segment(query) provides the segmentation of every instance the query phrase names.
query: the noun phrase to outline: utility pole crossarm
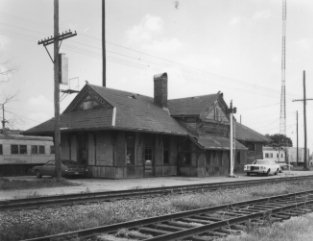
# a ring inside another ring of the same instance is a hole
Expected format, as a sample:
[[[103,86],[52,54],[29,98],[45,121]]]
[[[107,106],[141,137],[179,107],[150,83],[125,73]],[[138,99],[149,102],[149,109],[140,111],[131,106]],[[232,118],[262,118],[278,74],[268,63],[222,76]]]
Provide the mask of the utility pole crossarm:
[[[43,45],[45,48],[46,52],[47,52],[49,57],[54,64],[55,62],[55,57],[53,60],[52,56],[47,48],[48,45],[53,44],[56,42],[60,42],[61,45],[62,41],[71,37],[73,37],[77,35],[77,34],[76,30],[74,33],[70,30],[67,31],[62,33],[63,34],[58,33],[57,37],[51,36],[45,39],[38,41],[38,45]],[[58,47],[59,50],[60,46],[60,44]]]
[[[302,101],[306,100],[305,101],[313,100],[313,98],[307,98],[305,99],[295,99],[291,101],[293,102]]]
[[[54,36],[50,36],[49,38],[38,41],[38,45],[41,45],[46,46],[52,44],[56,41],[61,41],[68,38],[73,37],[77,35],[77,34],[76,30],[74,33],[70,30],[67,31],[61,34],[57,34],[59,35],[55,37]]]

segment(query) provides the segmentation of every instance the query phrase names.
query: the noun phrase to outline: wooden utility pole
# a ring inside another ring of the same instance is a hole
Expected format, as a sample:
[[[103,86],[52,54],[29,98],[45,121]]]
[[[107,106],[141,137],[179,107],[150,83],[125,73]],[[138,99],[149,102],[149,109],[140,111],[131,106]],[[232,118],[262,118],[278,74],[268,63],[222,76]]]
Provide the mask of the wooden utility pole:
[[[103,87],[106,87],[106,52],[105,35],[105,0],[102,0],[102,54],[103,60],[102,58],[103,64]]]
[[[306,102],[309,100],[313,100],[312,98],[306,98],[306,74],[304,69],[303,74],[303,99],[297,99],[292,101],[302,101],[303,103],[303,107],[304,125],[304,170],[309,170],[308,168],[307,151],[307,128],[306,111]]]
[[[307,128],[306,111],[306,100],[307,102],[306,95],[306,78],[305,71],[303,71],[303,104],[304,126],[304,169],[306,170],[308,169],[307,160]]]
[[[2,107],[3,117],[1,123],[2,121],[2,126],[3,134],[6,134],[5,125],[8,121],[5,119],[5,105],[3,102]]]
[[[54,133],[55,141],[54,139],[55,149],[55,157],[56,173],[56,177],[58,181],[61,177],[61,170],[60,149],[60,131],[59,127],[60,117],[59,111],[60,109],[59,90],[60,92],[59,83],[60,72],[59,67],[59,42],[58,38],[59,32],[59,0],[54,0],[54,38],[55,36],[54,43],[54,104],[55,120]]]
[[[61,169],[60,148],[61,137],[60,134],[60,99],[59,95],[60,89],[59,83],[60,84],[61,71],[59,50],[60,48],[60,43],[63,40],[77,35],[77,33],[72,33],[70,30],[61,34],[59,32],[59,0],[54,0],[54,35],[46,39],[37,42],[40,46],[41,43],[45,48],[50,58],[54,65],[54,112],[55,116],[54,123],[54,133],[55,155],[55,167],[56,177],[59,181],[61,177]],[[51,44],[54,44],[54,52],[53,59],[47,48],[47,46]]]
[[[299,152],[298,137],[298,110],[296,113],[296,161],[298,167],[299,161]]]
[[[233,104],[231,99],[229,111],[230,125],[230,172],[229,176],[232,177],[234,177],[234,147],[233,130],[233,114],[236,113],[236,108],[233,108]]]

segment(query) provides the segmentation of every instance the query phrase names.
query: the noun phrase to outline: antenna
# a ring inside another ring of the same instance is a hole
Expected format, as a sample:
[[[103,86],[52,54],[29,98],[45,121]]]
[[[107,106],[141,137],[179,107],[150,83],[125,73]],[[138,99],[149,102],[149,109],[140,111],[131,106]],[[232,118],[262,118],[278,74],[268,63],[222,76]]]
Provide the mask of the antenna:
[[[285,74],[286,70],[286,29],[287,11],[287,7],[286,0],[282,0],[282,49],[281,70],[281,88],[280,109],[280,133],[284,135],[286,135],[286,78]]]

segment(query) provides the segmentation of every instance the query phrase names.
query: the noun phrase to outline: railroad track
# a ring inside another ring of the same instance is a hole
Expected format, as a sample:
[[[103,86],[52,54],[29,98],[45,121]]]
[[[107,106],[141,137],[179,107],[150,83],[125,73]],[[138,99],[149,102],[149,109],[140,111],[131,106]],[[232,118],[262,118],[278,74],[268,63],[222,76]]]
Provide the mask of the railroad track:
[[[26,198],[22,199],[13,199],[0,201],[0,210],[2,210],[32,208],[37,208],[41,206],[70,205],[91,202],[97,202],[101,201],[110,202],[120,200],[139,198],[147,198],[162,195],[166,195],[176,193],[182,193],[213,190],[231,188],[235,188],[245,186],[249,186],[287,182],[309,180],[313,178],[313,175],[307,176],[299,176],[275,178],[260,179],[245,181],[210,183],[187,185],[174,186],[136,189],[112,191],[85,193],[70,194],[47,196]]]
[[[156,241],[167,241],[171,240],[180,241],[206,241],[241,232],[241,230],[245,230],[247,226],[256,225],[263,225],[269,222],[274,222],[288,219],[293,216],[301,215],[313,211],[313,190],[308,191],[276,196],[237,203],[209,208],[205,208],[188,211],[162,216],[138,220],[111,225],[88,229],[48,236],[29,239],[26,241],[69,240],[86,240],[91,241],[102,240],[108,241],[119,240],[116,238],[128,238],[133,241],[135,240]]]

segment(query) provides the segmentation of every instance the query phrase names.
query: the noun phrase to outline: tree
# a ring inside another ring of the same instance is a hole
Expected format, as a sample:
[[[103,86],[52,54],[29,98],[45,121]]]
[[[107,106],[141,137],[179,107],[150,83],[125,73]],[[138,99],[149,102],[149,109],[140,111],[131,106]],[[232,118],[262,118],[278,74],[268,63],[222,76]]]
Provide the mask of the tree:
[[[292,147],[293,145],[291,138],[288,137],[282,134],[274,134],[272,135],[266,134],[266,138],[267,136],[270,140],[269,146],[276,147],[284,147],[282,146]]]

